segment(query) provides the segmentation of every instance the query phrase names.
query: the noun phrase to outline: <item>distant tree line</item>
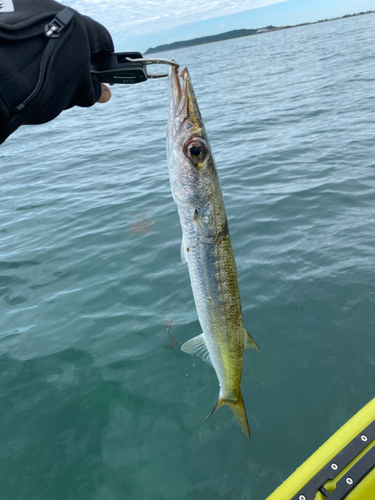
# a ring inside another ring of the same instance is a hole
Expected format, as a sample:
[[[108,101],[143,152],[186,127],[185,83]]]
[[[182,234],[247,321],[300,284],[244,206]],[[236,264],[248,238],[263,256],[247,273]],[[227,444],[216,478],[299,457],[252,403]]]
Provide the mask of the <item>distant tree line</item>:
[[[202,37],[194,39],[182,41],[178,41],[173,43],[161,45],[153,48],[150,48],[144,53],[147,54],[186,47],[203,44],[235,38],[245,36],[251,35],[256,33],[258,29],[238,29],[215,35]]]
[[[216,35],[202,37],[189,40],[175,42],[173,43],[161,45],[153,48],[149,48],[144,54],[148,54],[182,48],[225,40],[252,35],[259,34],[265,32],[291,28],[313,24],[345,18],[366,14],[375,13],[374,9],[353,14],[349,14],[339,17],[304,23],[296,25],[290,25],[279,27],[270,26],[260,29],[239,29],[230,31]]]

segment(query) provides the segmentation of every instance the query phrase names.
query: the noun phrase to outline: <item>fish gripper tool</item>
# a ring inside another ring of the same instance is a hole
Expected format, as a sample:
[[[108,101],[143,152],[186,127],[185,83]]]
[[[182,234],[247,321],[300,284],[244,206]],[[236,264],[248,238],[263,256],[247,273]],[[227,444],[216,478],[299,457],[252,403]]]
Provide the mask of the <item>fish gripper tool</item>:
[[[147,70],[148,65],[158,64],[171,65],[179,68],[179,65],[174,61],[158,58],[143,58],[142,54],[138,52],[126,52],[116,53],[103,53],[95,55],[91,61],[91,73],[95,74],[101,83],[116,84],[133,84],[152,79],[165,77],[169,75],[165,73],[149,74]]]

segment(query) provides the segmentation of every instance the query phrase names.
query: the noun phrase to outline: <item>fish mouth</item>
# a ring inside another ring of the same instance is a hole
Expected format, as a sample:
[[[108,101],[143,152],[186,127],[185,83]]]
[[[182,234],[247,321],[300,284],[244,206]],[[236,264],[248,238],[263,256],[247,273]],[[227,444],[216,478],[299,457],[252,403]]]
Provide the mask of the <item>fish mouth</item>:
[[[187,120],[190,122],[190,126],[194,128],[200,128],[202,125],[202,120],[188,69],[185,66],[180,75],[177,67],[170,67],[169,74],[169,104],[170,108],[169,119],[170,124],[173,124],[173,128],[175,133],[179,130],[182,124]]]
[[[170,96],[170,105],[172,109],[172,113],[175,118],[182,111],[179,108],[183,107],[187,100],[188,90],[189,83],[191,87],[189,72],[186,67],[179,74],[179,68],[171,66],[169,72]]]

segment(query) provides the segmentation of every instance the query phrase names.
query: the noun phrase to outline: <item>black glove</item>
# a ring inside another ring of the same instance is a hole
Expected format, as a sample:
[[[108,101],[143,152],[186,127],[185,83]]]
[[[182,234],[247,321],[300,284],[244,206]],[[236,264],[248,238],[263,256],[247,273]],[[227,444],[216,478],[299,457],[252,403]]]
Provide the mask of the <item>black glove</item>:
[[[22,124],[38,124],[48,122],[57,116],[64,110],[76,105],[84,107],[92,106],[101,96],[101,85],[98,79],[90,73],[90,61],[92,56],[100,52],[112,52],[114,48],[110,34],[103,26],[89,18],[52,0],[12,0],[14,12],[1,12],[0,6],[0,144]],[[48,36],[49,30],[44,27],[57,17],[59,26],[59,17],[68,23],[61,29],[58,37],[54,38],[57,33],[52,30],[52,37]]]

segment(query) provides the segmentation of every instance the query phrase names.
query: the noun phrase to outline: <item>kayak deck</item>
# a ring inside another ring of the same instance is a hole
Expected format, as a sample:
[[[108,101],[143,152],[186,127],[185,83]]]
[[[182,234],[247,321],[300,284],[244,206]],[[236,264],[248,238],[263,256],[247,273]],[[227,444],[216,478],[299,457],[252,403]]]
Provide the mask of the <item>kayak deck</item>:
[[[338,500],[375,500],[375,399],[373,399],[346,423],[307,460],[283,483],[266,500]]]

